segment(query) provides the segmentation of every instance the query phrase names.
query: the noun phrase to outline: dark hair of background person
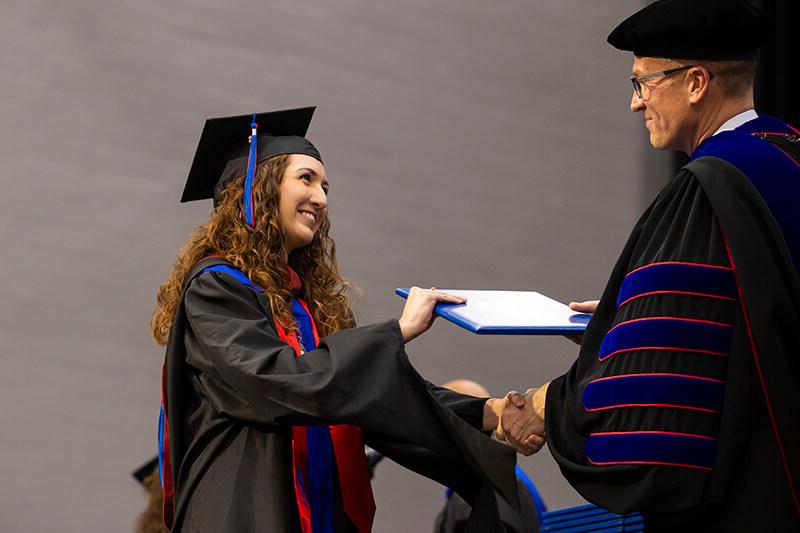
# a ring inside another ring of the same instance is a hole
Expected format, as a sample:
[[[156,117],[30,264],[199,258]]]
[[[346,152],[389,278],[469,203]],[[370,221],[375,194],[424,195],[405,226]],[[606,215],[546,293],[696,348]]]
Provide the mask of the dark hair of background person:
[[[162,519],[162,489],[160,483],[159,472],[157,463],[149,474],[144,477],[141,482],[146,494],[147,500],[147,506],[144,511],[140,514],[136,524],[135,533],[168,533],[168,529],[165,526]]]
[[[796,29],[800,23],[800,2],[796,0],[749,0],[752,4],[766,12],[773,21],[773,31],[766,43],[758,52],[754,92],[756,110],[760,113],[775,116],[796,127],[800,124],[800,100],[797,96],[800,85],[800,71],[795,42]],[[675,152],[673,158],[673,174],[688,162],[688,157],[684,153]]]

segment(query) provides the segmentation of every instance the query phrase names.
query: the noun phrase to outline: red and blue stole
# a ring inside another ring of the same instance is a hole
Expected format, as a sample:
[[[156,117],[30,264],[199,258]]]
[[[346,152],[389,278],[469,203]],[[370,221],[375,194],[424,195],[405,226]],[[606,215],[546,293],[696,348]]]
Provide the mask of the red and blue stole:
[[[174,505],[174,486],[172,476],[172,468],[169,443],[169,426],[167,416],[166,373],[166,365],[162,367],[162,398],[159,416],[158,431],[158,460],[160,481],[162,489],[162,519],[165,525],[170,529],[173,523]]]
[[[343,506],[346,514],[361,533],[371,531],[375,508],[360,428],[348,425],[326,426],[296,426],[292,428],[292,441],[294,484],[303,533],[333,533],[335,529],[335,511],[336,488],[334,483],[338,474]],[[276,320],[275,325],[280,337],[292,347],[298,357],[307,351],[316,349],[319,339],[316,326],[305,302],[300,299],[293,299],[291,309],[297,328],[296,332],[286,331]]]

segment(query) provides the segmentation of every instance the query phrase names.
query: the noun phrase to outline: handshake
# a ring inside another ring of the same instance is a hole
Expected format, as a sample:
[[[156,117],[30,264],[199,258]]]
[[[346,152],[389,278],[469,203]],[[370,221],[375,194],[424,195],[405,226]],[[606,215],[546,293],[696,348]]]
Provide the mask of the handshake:
[[[545,426],[544,422],[546,394],[548,383],[537,389],[528,389],[525,394],[514,391],[507,393],[503,399],[493,398],[487,401],[485,412],[487,417],[484,426],[487,430],[493,427],[495,437],[504,441],[518,452],[528,456],[538,452],[545,443]]]

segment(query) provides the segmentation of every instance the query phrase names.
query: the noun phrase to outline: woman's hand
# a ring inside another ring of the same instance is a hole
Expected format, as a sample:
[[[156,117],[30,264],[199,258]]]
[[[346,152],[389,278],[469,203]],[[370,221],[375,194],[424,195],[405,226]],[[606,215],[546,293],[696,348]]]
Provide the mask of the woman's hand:
[[[436,288],[424,289],[417,287],[411,287],[399,323],[404,342],[409,342],[429,329],[435,320],[434,308],[437,303],[462,304],[466,302],[465,298],[455,296],[440,292]]]

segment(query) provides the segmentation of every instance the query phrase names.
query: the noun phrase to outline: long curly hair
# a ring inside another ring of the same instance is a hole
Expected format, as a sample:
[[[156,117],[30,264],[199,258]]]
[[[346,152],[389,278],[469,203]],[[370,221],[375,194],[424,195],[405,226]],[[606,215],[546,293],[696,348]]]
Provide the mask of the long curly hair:
[[[320,336],[325,336],[352,325],[352,313],[348,292],[357,288],[339,274],[337,265],[334,239],[329,235],[330,225],[327,215],[323,220],[311,243],[288,254],[283,231],[279,222],[279,185],[288,165],[290,155],[272,157],[258,165],[253,187],[253,197],[256,208],[254,229],[245,223],[243,208],[244,177],[232,180],[222,191],[218,204],[206,222],[194,230],[179,252],[168,279],[159,287],[156,308],[151,319],[152,334],[158,344],[167,343],[187,274],[196,263],[209,255],[218,254],[244,273],[250,280],[264,289],[275,318],[286,330],[297,330],[291,311],[291,291],[288,285],[288,266],[296,271],[303,283],[303,296],[315,321]]]

